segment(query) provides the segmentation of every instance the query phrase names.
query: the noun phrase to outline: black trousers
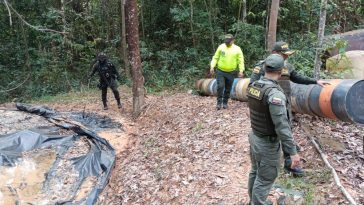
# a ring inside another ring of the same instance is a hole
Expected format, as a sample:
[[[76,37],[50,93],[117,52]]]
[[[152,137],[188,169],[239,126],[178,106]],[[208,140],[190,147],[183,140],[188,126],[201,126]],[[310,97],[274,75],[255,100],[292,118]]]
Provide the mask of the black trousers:
[[[227,103],[230,96],[230,94],[233,82],[234,82],[234,78],[236,77],[237,73],[236,71],[229,72],[225,72],[218,69],[217,69],[216,73],[217,85],[217,103],[219,104],[223,103]]]
[[[107,106],[107,88],[110,87],[118,104],[120,104],[120,95],[118,90],[118,86],[116,80],[112,79],[107,83],[102,81],[100,81],[100,88],[102,92],[102,101],[104,106]]]

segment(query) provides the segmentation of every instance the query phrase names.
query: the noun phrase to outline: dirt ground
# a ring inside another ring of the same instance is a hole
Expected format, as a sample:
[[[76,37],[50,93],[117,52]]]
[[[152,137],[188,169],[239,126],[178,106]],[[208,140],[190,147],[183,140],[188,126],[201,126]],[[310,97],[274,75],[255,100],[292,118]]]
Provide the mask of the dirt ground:
[[[243,204],[248,201],[247,188],[248,175],[250,168],[248,134],[250,130],[250,121],[246,114],[248,110],[246,102],[231,101],[227,110],[215,111],[215,98],[183,93],[171,94],[163,93],[159,95],[148,95],[146,108],[138,119],[133,119],[131,115],[132,104],[130,94],[123,95],[124,109],[118,110],[114,99],[109,96],[109,111],[102,110],[101,102],[96,95],[88,97],[80,101],[64,103],[60,102],[45,103],[59,111],[77,111],[92,112],[109,117],[123,124],[123,131],[107,130],[98,133],[105,138],[117,149],[117,158],[114,170],[107,186],[99,198],[98,204]],[[364,130],[363,126],[317,118],[304,115],[296,115],[296,120],[294,128],[294,136],[301,147],[302,165],[307,171],[307,175],[302,178],[294,178],[282,172],[276,184],[276,189],[272,192],[271,199],[283,193],[287,194],[287,204],[348,204],[339,190],[335,185],[332,177],[309,140],[306,133],[302,130],[302,126],[307,126],[310,130],[310,134],[314,135],[338,173],[344,186],[352,195],[358,204],[364,204],[364,172],[362,168],[364,163],[363,144]],[[3,105],[8,107],[12,105]]]

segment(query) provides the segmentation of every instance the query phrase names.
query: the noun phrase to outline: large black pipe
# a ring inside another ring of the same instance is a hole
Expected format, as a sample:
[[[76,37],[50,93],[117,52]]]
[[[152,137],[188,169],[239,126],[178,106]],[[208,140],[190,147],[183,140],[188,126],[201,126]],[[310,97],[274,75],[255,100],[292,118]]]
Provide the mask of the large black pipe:
[[[306,85],[291,83],[292,92],[291,96],[292,108],[294,112],[306,114],[350,122],[364,124],[364,80],[340,80],[336,79],[334,80],[327,80],[332,84],[328,86],[322,87],[318,85]],[[249,83],[249,79],[241,79],[235,78],[231,93],[231,98],[241,101],[247,101],[246,88]],[[208,79],[204,79],[196,82],[196,88],[199,90],[200,94],[207,95],[216,95],[216,80]]]
[[[295,112],[329,118],[349,122],[364,124],[364,80],[330,80],[331,85],[323,87],[316,85],[304,85],[292,83],[291,85],[292,91],[291,102],[292,100],[292,108]]]

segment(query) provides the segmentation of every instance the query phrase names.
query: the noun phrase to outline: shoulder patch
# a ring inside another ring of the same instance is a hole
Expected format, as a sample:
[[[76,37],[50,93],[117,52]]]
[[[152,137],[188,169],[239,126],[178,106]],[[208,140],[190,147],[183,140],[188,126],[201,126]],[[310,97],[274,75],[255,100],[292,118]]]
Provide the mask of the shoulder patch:
[[[261,69],[259,66],[257,66],[253,69],[253,73],[259,74]]]
[[[272,104],[281,105],[283,104],[283,100],[277,97],[273,97],[272,100]]]
[[[289,75],[289,69],[286,67],[285,66],[282,70],[282,75]]]
[[[282,99],[277,97],[273,97],[271,103],[277,105],[283,105],[283,100]]]

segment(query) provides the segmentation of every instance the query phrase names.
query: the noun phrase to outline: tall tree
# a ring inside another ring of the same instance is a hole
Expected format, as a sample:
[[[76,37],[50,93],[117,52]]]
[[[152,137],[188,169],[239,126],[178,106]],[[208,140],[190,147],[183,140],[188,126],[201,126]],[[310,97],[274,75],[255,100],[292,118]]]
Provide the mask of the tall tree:
[[[272,0],[270,12],[269,24],[268,33],[268,50],[271,51],[276,40],[277,21],[279,6],[280,0]]]
[[[192,37],[193,47],[196,48],[196,39],[194,29],[194,25],[193,27],[194,23],[193,17],[194,15],[194,8],[193,6],[194,0],[191,0],[189,1],[190,5],[190,25],[191,33]]]
[[[206,0],[204,0],[204,2],[208,16],[209,24],[210,32],[210,36],[212,47],[212,51],[215,51],[215,47],[214,34],[212,20],[211,13],[211,9],[210,10]],[[211,7],[211,0],[209,4],[210,6]]]
[[[320,17],[318,33],[318,41],[316,50],[315,61],[314,76],[316,79],[320,78],[320,72],[321,64],[322,64],[320,56],[322,52],[322,47],[324,35],[326,20],[326,16],[327,0],[322,0],[321,3],[320,13]]]
[[[130,65],[128,59],[127,47],[126,38],[125,19],[125,4],[126,0],[121,0],[120,9],[120,22],[121,30],[120,34],[121,42],[121,57],[123,60],[125,73],[128,79],[130,79]]]
[[[139,31],[138,26],[139,28],[138,15],[137,4],[136,0],[127,0],[125,4],[126,18],[126,25],[127,41],[128,47],[129,61],[131,65],[131,71],[133,82],[133,116],[135,117],[139,115],[142,109],[142,107],[145,103],[144,94],[144,78],[142,74],[141,67],[141,61],[139,45]]]

